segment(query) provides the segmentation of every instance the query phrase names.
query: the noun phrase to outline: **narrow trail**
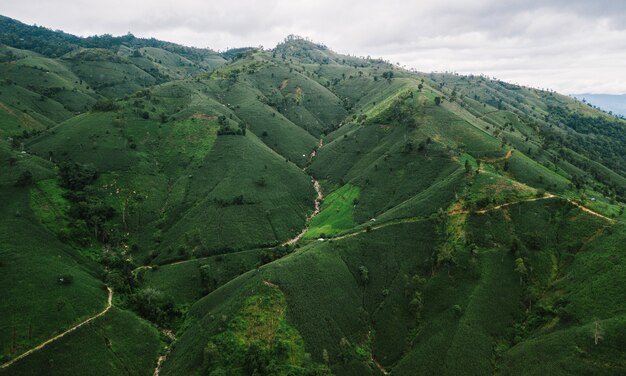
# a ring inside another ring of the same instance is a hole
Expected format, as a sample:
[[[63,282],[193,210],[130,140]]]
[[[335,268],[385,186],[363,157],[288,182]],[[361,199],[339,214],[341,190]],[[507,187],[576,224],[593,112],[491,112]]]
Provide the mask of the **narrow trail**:
[[[499,162],[505,160],[507,160],[511,158],[514,151],[514,149],[508,149],[506,153],[503,157],[493,158],[485,158],[487,157],[479,158],[479,159],[486,162],[490,163],[494,163]]]
[[[315,208],[313,212],[308,216],[306,220],[305,225],[299,234],[292,238],[284,242],[282,245],[290,245],[294,244],[300,240],[308,230],[308,225],[315,216],[319,214],[321,205],[321,201],[323,198],[323,194],[319,182],[312,177],[311,178],[312,182],[317,194],[315,201]]]
[[[265,280],[263,280],[263,284],[264,284],[269,287],[277,289],[279,288],[279,286],[269,281]]]
[[[355,232],[351,232],[329,238],[329,240],[339,240],[356,236],[366,232],[380,229],[394,225],[409,223],[414,223],[436,219],[435,215],[425,217],[413,217],[393,220],[377,225],[366,228]],[[470,214],[474,213],[482,214],[516,204],[525,202],[529,202],[554,198],[558,197],[551,194],[546,194],[546,195],[529,199],[505,203],[491,208],[474,211],[468,210],[459,210],[446,213],[451,216],[453,215]]]
[[[449,215],[476,214],[484,214],[491,211],[498,210],[513,205],[527,202],[531,202],[555,198],[561,198],[584,211],[585,212],[606,220],[611,223],[615,223],[616,221],[592,210],[572,200],[560,197],[550,193],[546,193],[544,196],[531,198],[523,200],[509,202],[498,205],[491,208],[472,211],[470,210],[458,210],[446,213]],[[377,225],[373,226],[353,232],[346,233],[333,237],[329,237],[329,240],[340,240],[356,236],[369,231],[381,229],[389,226],[407,223],[413,223],[435,219],[435,216],[429,216],[427,217],[413,217],[393,220]]]
[[[112,306],[112,302],[113,290],[107,286],[108,294],[107,306],[102,311],[91,317],[77,324],[63,332],[49,339],[37,346],[23,353],[10,361],[0,365],[0,368],[6,368],[10,366],[19,360],[24,358],[34,352],[39,350],[70,333],[94,320],[99,317],[103,316],[107,312],[109,311]]]
[[[550,193],[546,193],[544,196],[509,202],[498,205],[491,208],[474,211],[466,210],[457,210],[448,212],[448,215],[475,214],[484,214],[490,211],[501,209],[505,207],[525,202],[530,202],[560,197]],[[370,230],[378,230],[390,226],[399,224],[420,222],[429,220],[434,218],[434,216],[426,217],[412,217],[392,220],[373,226],[369,226]],[[615,224],[616,220],[605,216],[592,210],[580,204],[573,200],[561,197],[561,198],[567,201],[573,205],[588,213],[603,219]],[[352,237],[369,231],[365,228],[354,232],[349,232],[327,238],[330,240],[339,240]],[[314,185],[318,194],[318,198],[316,201],[316,208],[313,214],[307,219],[307,223],[316,215],[319,213],[319,209],[320,202],[323,196],[319,187],[319,183],[314,179]],[[293,244],[302,238],[308,229],[306,226],[297,236],[283,243],[282,245]],[[198,261],[204,258],[193,259],[178,261],[171,263],[160,265],[161,266],[168,266]],[[146,265],[135,268],[132,273],[145,269],[152,269],[152,266]],[[274,247],[258,248],[261,249],[271,249]],[[206,258],[215,257],[213,256],[207,256]]]
[[[166,346],[164,353],[157,358],[157,364],[154,371],[153,375],[155,376],[159,376],[160,374],[161,369],[162,365],[171,351],[172,344],[176,341],[176,337],[172,331],[165,329],[161,332],[171,340],[170,344]]]
[[[586,207],[573,200],[569,199],[567,199],[567,201],[585,212],[606,220],[612,223],[616,222],[616,220],[605,216],[592,210],[592,209]]]
[[[290,245],[294,244],[300,240],[308,230],[308,225],[315,216],[319,214],[321,206],[321,202],[324,198],[319,182],[311,174],[310,177],[317,195],[315,201],[315,207],[313,212],[306,218],[305,225],[301,231],[295,237],[286,241],[281,245]],[[323,147],[323,139],[320,139],[318,144],[316,148],[310,153],[308,160],[308,164],[310,164],[316,155],[318,150]],[[307,166],[302,169],[306,172]]]
[[[389,375],[390,373],[390,371],[388,371],[381,365],[373,354],[370,354],[370,358],[371,360],[383,375]]]
[[[483,214],[492,210],[495,210],[515,204],[523,202],[530,202],[558,197],[554,195],[549,193],[547,193],[543,195],[545,196],[527,199],[518,201],[504,203],[493,207],[494,208],[485,209],[474,211],[474,213],[476,213]],[[460,211],[459,214],[466,214],[471,212],[467,211]]]
[[[474,116],[478,119],[482,119],[487,116],[492,114],[495,113],[499,112],[501,110],[492,110],[494,111],[490,111],[482,114],[478,116]]]

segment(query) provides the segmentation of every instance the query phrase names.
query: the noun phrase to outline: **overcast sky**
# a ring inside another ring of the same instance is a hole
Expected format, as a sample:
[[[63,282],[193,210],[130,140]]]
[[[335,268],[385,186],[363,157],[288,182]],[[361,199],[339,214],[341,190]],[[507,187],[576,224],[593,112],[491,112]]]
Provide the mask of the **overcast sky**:
[[[272,47],[290,33],[306,36],[339,52],[362,56],[381,57],[421,71],[455,71],[461,73],[487,74],[507,81],[542,88],[550,88],[566,94],[587,92],[598,93],[626,93],[626,0],[481,0],[312,0],[308,1],[286,0],[251,1],[239,0],[106,0],[3,0],[0,4],[0,14],[31,24],[36,24],[83,36],[107,33],[117,35],[129,32],[142,37],[151,37],[183,44],[220,50],[232,47],[257,46]]]

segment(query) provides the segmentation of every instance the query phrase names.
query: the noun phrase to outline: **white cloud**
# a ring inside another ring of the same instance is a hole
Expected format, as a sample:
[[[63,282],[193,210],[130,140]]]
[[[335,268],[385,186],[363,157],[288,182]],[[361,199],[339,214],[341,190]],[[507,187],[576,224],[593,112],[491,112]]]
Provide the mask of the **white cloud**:
[[[343,53],[381,57],[424,71],[457,71],[461,73],[481,73],[522,84],[555,89],[564,93],[585,92],[626,93],[626,4],[620,1],[604,0],[589,1],[583,0],[444,0],[421,2],[402,0],[377,1],[371,0],[268,1],[182,0],[175,2],[163,0],[120,1],[50,0],[43,2],[36,0],[22,0],[0,4],[0,13],[27,23],[34,23],[80,35],[133,33],[138,36],[153,37],[189,45],[219,49],[242,46],[272,46],[291,33],[309,37]]]

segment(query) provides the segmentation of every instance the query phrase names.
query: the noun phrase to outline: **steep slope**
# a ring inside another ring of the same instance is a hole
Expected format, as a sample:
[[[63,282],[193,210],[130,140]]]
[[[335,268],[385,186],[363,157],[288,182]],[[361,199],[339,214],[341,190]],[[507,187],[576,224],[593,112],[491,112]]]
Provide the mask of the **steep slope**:
[[[3,363],[104,309],[108,287],[114,291],[113,306],[102,315],[3,369],[6,374],[53,373],[140,374],[244,374],[315,375],[444,374],[625,374],[621,353],[624,346],[624,215],[624,122],[567,97],[480,77],[408,72],[381,60],[341,55],[323,46],[292,35],[272,50],[245,48],[219,53],[130,36],[81,38],[0,18],[0,69],[4,79],[0,92],[0,194],[2,217],[0,224],[0,264],[8,298],[0,319]]]
[[[85,258],[76,250],[59,240],[40,222],[36,212],[54,210],[41,192],[39,183],[54,175],[49,164],[27,155],[15,156],[4,142],[0,142],[1,164],[3,173],[0,182],[0,195],[2,220],[0,224],[0,266],[2,270],[3,298],[8,303],[2,305],[0,328],[2,339],[1,356],[4,362],[70,326],[81,319],[101,310],[106,304],[106,290],[100,278],[99,265]],[[31,172],[25,176],[25,171]]]
[[[267,147],[251,131],[244,134],[237,124],[238,118],[226,119],[226,114],[233,115],[228,108],[187,87],[179,98],[184,98],[185,104],[173,110],[172,121],[165,123],[136,115],[136,107],[159,106],[166,114],[172,104],[165,96],[165,90],[171,94],[181,86],[157,87],[154,94],[143,94],[120,104],[118,111],[85,114],[74,118],[39,136],[28,147],[41,156],[49,156],[51,151],[56,162],[72,161],[93,165],[100,174],[98,186],[111,197],[107,201],[123,216],[117,218],[115,226],[128,233],[122,238],[136,245],[135,256],[145,259],[148,255],[157,262],[196,255],[207,255],[230,250],[277,244],[293,236],[303,224],[315,195],[306,174]]]

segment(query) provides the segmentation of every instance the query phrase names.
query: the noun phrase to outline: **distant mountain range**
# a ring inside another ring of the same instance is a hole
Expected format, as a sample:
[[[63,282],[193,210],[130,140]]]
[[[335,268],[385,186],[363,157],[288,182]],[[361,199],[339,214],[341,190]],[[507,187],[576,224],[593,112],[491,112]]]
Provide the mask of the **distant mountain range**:
[[[382,60],[343,55],[293,34],[271,49],[238,48],[223,52],[188,47],[154,39],[106,35],[84,38],[0,17],[0,376],[60,375],[163,376],[207,375],[310,376],[515,375],[626,375],[626,122],[568,96],[476,76],[408,71]]]
[[[573,96],[579,99],[585,99],[589,103],[607,111],[611,111],[616,114],[626,116],[626,94],[617,95],[609,94],[574,94]]]

